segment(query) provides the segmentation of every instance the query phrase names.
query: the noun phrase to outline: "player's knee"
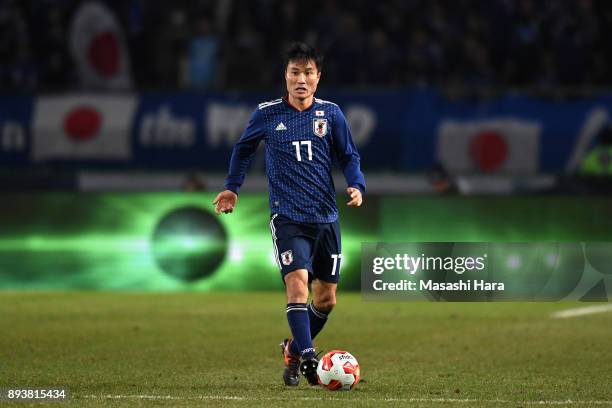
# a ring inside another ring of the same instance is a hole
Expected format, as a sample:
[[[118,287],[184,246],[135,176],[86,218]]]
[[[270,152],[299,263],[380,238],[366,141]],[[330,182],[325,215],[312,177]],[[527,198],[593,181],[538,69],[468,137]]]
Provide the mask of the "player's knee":
[[[322,312],[326,313],[330,313],[333,309],[336,304],[336,299],[335,294],[328,294],[321,297],[314,302],[314,306],[319,310]]]
[[[308,299],[308,288],[300,283],[298,283],[291,285],[287,285],[287,297],[288,303],[306,303]]]
[[[306,303],[308,298],[308,282],[307,271],[305,275],[300,271],[296,271],[286,274],[285,279],[287,298],[289,303]]]

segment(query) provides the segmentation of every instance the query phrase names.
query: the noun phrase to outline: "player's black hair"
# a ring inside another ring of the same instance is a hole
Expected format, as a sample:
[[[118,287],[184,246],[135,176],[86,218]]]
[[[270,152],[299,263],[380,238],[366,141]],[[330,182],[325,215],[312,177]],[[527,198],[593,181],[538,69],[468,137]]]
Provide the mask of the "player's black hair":
[[[305,43],[301,42],[294,42],[288,49],[286,53],[285,64],[285,68],[287,67],[290,61],[304,61],[313,60],[319,72],[322,71],[323,56],[313,47]]]

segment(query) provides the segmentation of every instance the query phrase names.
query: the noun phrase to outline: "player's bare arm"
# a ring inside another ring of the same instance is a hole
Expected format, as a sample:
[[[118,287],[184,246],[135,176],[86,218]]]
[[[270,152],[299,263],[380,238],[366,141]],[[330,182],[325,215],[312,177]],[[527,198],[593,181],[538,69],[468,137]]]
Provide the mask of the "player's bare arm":
[[[349,206],[358,207],[362,205],[363,200],[361,191],[358,189],[353,187],[349,187],[346,191],[350,198],[350,199],[347,204]]]
[[[225,214],[232,213],[236,205],[238,197],[235,193],[230,190],[225,190],[218,194],[212,204],[215,205],[215,212],[218,214],[224,213]]]

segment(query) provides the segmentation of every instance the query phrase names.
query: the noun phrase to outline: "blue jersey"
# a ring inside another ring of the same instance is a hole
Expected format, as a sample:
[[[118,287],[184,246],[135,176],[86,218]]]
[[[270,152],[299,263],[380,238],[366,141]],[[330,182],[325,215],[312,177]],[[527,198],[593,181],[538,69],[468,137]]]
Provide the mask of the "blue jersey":
[[[312,223],[330,223],[337,220],[338,214],[335,197],[335,190],[331,171],[334,156],[342,169],[348,186],[358,188],[363,194],[365,190],[365,180],[360,168],[360,158],[353,141],[346,119],[338,106],[333,103],[315,98],[311,107],[301,112],[294,108],[284,98],[260,104],[251,117],[246,129],[234,147],[231,158],[229,172],[226,182],[226,188],[237,193],[244,180],[246,171],[261,140],[265,140],[266,169],[269,185],[270,212],[283,215],[294,221]]]

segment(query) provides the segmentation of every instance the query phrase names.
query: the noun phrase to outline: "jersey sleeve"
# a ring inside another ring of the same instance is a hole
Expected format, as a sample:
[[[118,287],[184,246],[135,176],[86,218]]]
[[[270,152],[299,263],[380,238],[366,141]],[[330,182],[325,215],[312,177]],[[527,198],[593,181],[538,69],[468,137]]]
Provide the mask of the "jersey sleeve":
[[[244,181],[247,169],[253,158],[259,144],[264,137],[265,131],[264,123],[258,108],[253,113],[244,132],[242,134],[238,142],[234,145],[230,161],[229,171],[225,184],[225,188],[232,191],[237,194]]]
[[[348,187],[353,187],[357,188],[363,193],[365,193],[365,179],[360,167],[360,157],[352,139],[352,135],[345,117],[340,108],[337,108],[333,124],[333,130],[332,134],[333,140],[333,144],[336,157],[344,174]]]

